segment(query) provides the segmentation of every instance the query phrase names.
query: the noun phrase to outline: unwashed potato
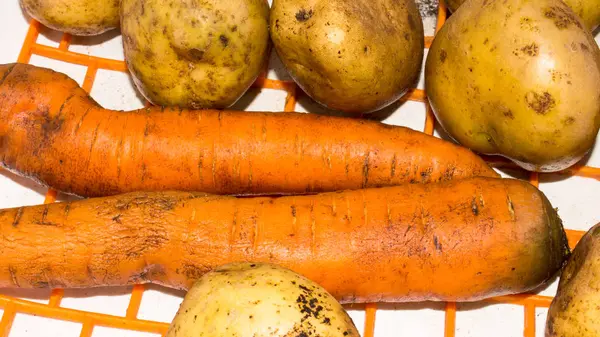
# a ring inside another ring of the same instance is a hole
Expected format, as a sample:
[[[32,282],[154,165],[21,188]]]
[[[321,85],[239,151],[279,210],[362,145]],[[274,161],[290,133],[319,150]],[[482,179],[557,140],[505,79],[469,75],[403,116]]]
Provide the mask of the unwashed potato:
[[[594,31],[600,24],[600,0],[563,0],[563,2],[571,8],[581,19],[585,25],[590,31]],[[465,0],[446,0],[446,3],[450,11],[455,12]]]
[[[21,7],[32,17],[40,22],[44,25],[50,28],[75,35],[97,35],[115,28],[119,27],[119,6],[120,0],[20,0]]]
[[[354,115],[371,112],[382,108],[397,100],[404,92],[412,86],[420,73],[424,44],[423,26],[419,12],[413,0],[273,0],[270,22],[271,36],[276,50],[284,65],[297,83],[310,97],[329,108]]]
[[[264,0],[233,0],[227,1],[207,0],[122,0],[121,24],[126,62],[138,89],[151,102],[157,105],[198,109],[203,108],[225,108],[236,102],[256,79],[266,62],[269,54],[268,5]]]
[[[592,32],[600,26],[600,0],[563,0],[582,20],[586,27]]]
[[[312,336],[331,337],[358,337],[359,335],[351,319],[338,302],[320,286],[304,277],[289,270],[271,264],[233,263],[218,268],[206,274],[194,284],[185,297],[165,337],[209,336],[214,337],[252,337],[257,336],[308,337]]]
[[[550,306],[546,323],[546,337],[595,337],[600,336],[600,224],[596,224],[585,234],[575,248],[562,273],[558,287],[557,293]]]
[[[452,15],[436,36],[429,51],[425,69],[426,90],[434,112],[444,129],[458,142],[480,153],[504,155],[527,170],[548,172],[562,170],[576,163],[593,147],[600,125],[600,51],[594,39],[574,13],[561,0],[468,0],[457,12]]]

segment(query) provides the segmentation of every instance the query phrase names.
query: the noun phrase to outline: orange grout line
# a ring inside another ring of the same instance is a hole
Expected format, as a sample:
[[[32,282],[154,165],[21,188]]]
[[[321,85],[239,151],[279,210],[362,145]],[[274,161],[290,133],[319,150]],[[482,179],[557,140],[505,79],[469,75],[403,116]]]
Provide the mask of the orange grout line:
[[[424,130],[423,132],[429,135],[433,135],[434,128],[435,124],[435,117],[432,110],[430,105],[426,102],[426,117]]]
[[[524,337],[535,337],[535,307],[533,304],[527,303],[524,308]]]
[[[154,333],[160,334],[164,334],[168,328],[169,324],[165,323],[121,317],[60,307],[50,307],[47,305],[2,295],[0,295],[0,307],[5,307],[5,316],[10,306],[22,313],[29,314],[80,323],[93,322],[97,325],[120,329]]]
[[[295,82],[291,81],[283,81],[271,79],[263,77],[259,77],[253,84],[254,85],[251,86],[256,87],[271,89],[288,90],[293,86],[295,86]]]
[[[433,41],[434,36],[425,36],[424,41],[424,45],[425,49],[429,49],[430,48]]]
[[[412,101],[416,101],[426,103],[426,94],[424,90],[416,88],[410,88],[400,99],[400,101],[408,101],[408,100]]]
[[[64,290],[62,289],[53,289],[51,293],[48,305],[52,307],[56,307],[60,306],[62,300],[64,295]]]
[[[558,174],[571,175],[593,178],[600,180],[600,168],[593,167],[580,165],[576,165],[559,172],[557,172]]]
[[[582,237],[586,232],[584,231],[575,230],[565,229],[567,236],[570,248],[573,249],[580,240]]]
[[[290,89],[287,93],[284,109],[285,112],[291,112],[295,111],[296,107],[297,97],[297,88],[295,85],[290,87]]]
[[[39,31],[40,23],[32,19],[29,28],[22,46],[20,53],[18,57],[17,62],[22,63],[29,63],[33,51],[33,47],[39,35]]]
[[[456,303],[454,302],[448,302],[447,304],[446,302],[445,315],[445,327],[444,336],[447,337],[454,337],[455,335],[456,317]]]
[[[0,321],[0,336],[3,337],[8,337],[13,322],[16,315],[16,309],[17,309],[15,305],[11,303],[10,303],[4,308],[4,312],[1,320]]]
[[[445,22],[447,17],[447,12],[446,5],[444,0],[439,0],[438,9],[438,13],[435,31],[437,33],[441,28]]]
[[[57,195],[57,191],[50,188],[49,188],[45,196],[44,204],[54,203],[56,200]]]
[[[539,187],[539,173],[537,172],[532,172],[531,171],[529,180],[532,185],[536,187]]]
[[[87,320],[82,323],[82,329],[80,333],[80,337],[89,337],[92,335],[93,331],[94,325],[91,321],[92,320]]]
[[[95,62],[99,68],[116,71],[127,72],[127,68],[125,62],[121,61],[98,57],[63,50],[35,43],[32,47],[33,52],[41,56],[42,56],[80,65],[87,65],[90,63]]]
[[[126,317],[129,318],[133,318],[133,319],[137,318],[143,294],[145,289],[144,285],[134,285],[129,303],[126,313]]]
[[[71,43],[72,36],[70,34],[66,33],[65,32],[62,36],[59,46],[59,49],[65,51],[67,51]]]
[[[374,335],[376,315],[377,308],[377,304],[375,303],[367,303],[365,306],[365,323],[363,337],[373,337]]]
[[[266,77],[262,76],[258,76],[256,80],[252,83],[251,87],[262,88],[264,88],[264,84],[266,80]]]
[[[88,94],[90,93],[97,73],[98,68],[96,64],[95,63],[91,63],[88,67],[85,76],[84,81],[82,87]]]

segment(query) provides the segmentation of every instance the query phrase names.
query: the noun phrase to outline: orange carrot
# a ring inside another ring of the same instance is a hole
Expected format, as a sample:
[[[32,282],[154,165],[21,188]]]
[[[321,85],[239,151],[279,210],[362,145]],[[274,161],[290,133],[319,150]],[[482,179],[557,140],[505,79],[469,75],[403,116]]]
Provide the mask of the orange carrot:
[[[269,262],[289,268],[317,282],[342,302],[413,301],[433,300],[448,301],[472,301],[492,296],[524,292],[538,287],[558,271],[569,253],[566,238],[559,218],[545,196],[525,181],[491,178],[468,178],[444,183],[417,184],[300,196],[240,198],[183,192],[138,192],[108,197],[3,210],[0,217],[0,287],[78,287],[111,286],[151,282],[177,288],[187,288],[203,274],[222,264],[237,261]]]
[[[268,113],[212,110],[192,111],[157,107],[128,112],[112,111],[100,107],[73,81],[65,75],[46,69],[22,64],[0,65],[0,161],[4,167],[35,179],[58,190],[83,196],[103,196],[138,190],[155,191],[168,190],[201,191],[216,194],[265,194],[315,192],[395,185],[407,182],[432,182],[472,176],[498,176],[482,159],[465,148],[403,127],[390,126],[375,122],[295,113]]]

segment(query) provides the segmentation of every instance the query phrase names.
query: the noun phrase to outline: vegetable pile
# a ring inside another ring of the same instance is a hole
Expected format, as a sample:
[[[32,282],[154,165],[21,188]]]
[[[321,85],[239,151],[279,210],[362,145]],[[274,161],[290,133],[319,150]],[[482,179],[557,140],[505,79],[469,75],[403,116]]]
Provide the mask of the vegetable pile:
[[[597,315],[600,292],[596,276],[597,228],[591,229],[571,256],[561,219],[545,195],[528,182],[501,177],[476,154],[502,155],[528,171],[557,172],[576,164],[591,150],[600,127],[600,51],[590,31],[600,23],[597,0],[471,0],[450,2],[453,14],[433,40],[424,68],[427,95],[438,122],[456,143],[397,126],[359,119],[396,101],[416,83],[422,68],[424,37],[422,21],[414,1],[274,0],[270,9],[263,0],[171,0],[73,1],[20,0],[24,10],[47,26],[77,35],[94,35],[121,26],[126,63],[136,87],[154,106],[134,111],[105,110],[65,74],[25,64],[0,64],[0,166],[55,189],[90,199],[0,210],[0,287],[47,288],[118,286],[148,282],[189,291],[166,336],[310,336],[358,336],[355,325],[339,303],[421,301],[475,301],[491,297],[534,291],[552,280],[567,263],[548,317],[546,336],[596,336],[600,329],[582,317]],[[237,101],[264,70],[272,46],[293,79],[312,99],[346,117],[225,110]]]

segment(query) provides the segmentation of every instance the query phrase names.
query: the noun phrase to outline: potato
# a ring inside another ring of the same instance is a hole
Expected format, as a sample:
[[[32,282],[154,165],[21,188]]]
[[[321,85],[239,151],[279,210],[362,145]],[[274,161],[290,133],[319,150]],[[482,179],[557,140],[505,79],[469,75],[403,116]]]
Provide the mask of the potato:
[[[600,223],[590,229],[582,238],[573,251],[562,273],[559,283],[557,293],[550,306],[546,323],[546,337],[595,337],[600,336]]]
[[[206,274],[194,284],[187,294],[167,332],[166,337],[208,336],[213,337],[295,336],[306,337],[313,336],[330,337],[337,336],[358,337],[359,335],[351,319],[341,306],[333,297],[317,284],[289,270],[271,264],[245,263],[231,263]]]
[[[600,26],[600,0],[564,0],[565,4],[566,4],[580,17],[584,24],[589,30],[593,32],[596,28]]]
[[[313,99],[329,108],[353,115],[371,112],[382,108],[397,100],[404,92],[412,86],[419,75],[423,57],[424,39],[421,17],[413,0],[362,0],[358,1],[332,0],[274,0],[270,20],[271,36],[278,55],[294,80]]]
[[[236,102],[254,82],[265,65],[269,55],[268,15],[269,11],[268,4],[263,0],[232,0],[228,1],[208,0],[122,0],[121,24],[126,62],[138,89],[149,101],[157,105],[197,109],[204,108],[225,108]]]
[[[589,30],[593,32],[600,24],[600,0],[564,0],[564,3],[572,9],[581,19],[585,25]],[[456,11],[465,0],[447,0],[446,2],[449,10],[453,12]]]
[[[97,35],[115,28],[119,27],[119,6],[120,0],[20,0],[21,7],[32,17],[40,22],[47,27],[75,35]]]
[[[465,0],[446,0],[445,3],[450,12],[455,12],[462,4]]]
[[[576,163],[588,152],[593,145],[600,126],[600,51],[593,38],[573,12],[561,0],[468,0],[445,24],[435,38],[428,54],[425,69],[426,90],[434,112],[441,125],[456,141],[480,153],[503,155],[527,170],[547,172],[562,170]]]

